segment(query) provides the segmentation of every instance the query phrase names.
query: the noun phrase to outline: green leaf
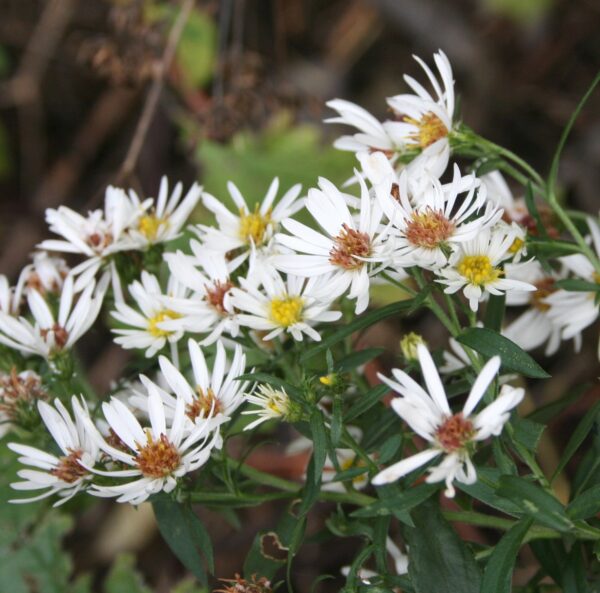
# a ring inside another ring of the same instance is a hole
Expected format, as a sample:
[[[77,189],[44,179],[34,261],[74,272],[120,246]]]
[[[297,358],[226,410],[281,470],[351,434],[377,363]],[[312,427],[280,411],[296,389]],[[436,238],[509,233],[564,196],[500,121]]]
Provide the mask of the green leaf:
[[[275,575],[285,564],[287,559],[290,538],[299,519],[287,508],[280,518],[275,529],[271,531],[262,531],[257,534],[249,552],[246,557],[243,570],[245,578],[249,579],[254,574],[260,575],[272,580]]]
[[[152,593],[151,589],[145,585],[141,576],[135,569],[135,560],[133,556],[125,554],[119,556],[113,565],[104,583],[104,593]]]
[[[578,495],[567,507],[567,515],[573,520],[587,519],[595,515],[600,512],[600,484],[597,484]]]
[[[343,425],[342,422],[342,404],[340,396],[335,396],[333,400],[332,413],[330,436],[331,441],[331,445],[333,448],[337,448],[341,437]]]
[[[491,295],[488,301],[485,309],[484,324],[485,327],[496,332],[500,332],[503,322],[505,312],[506,296],[504,293],[500,295]]]
[[[561,473],[569,461],[588,435],[598,418],[598,414],[600,410],[600,402],[597,402],[583,417],[572,434],[568,442],[558,465],[551,478],[551,482]]]
[[[522,478],[515,476],[501,476],[497,494],[513,501],[527,515],[531,517],[537,522],[562,532],[568,531],[573,528],[573,523],[566,514],[564,507],[556,498],[540,487]]]
[[[349,409],[344,418],[345,422],[348,423],[356,419],[372,407],[377,404],[383,395],[389,392],[389,387],[384,384],[379,384],[374,387],[365,394],[358,397],[356,402]]]
[[[516,417],[511,422],[513,429],[512,438],[524,447],[530,452],[535,453],[544,430],[546,426],[525,418]]]
[[[439,484],[421,484],[400,493],[357,510],[351,513],[351,517],[359,518],[387,516],[399,512],[408,511],[421,504],[430,497],[440,488]]]
[[[157,496],[152,504],[160,532],[166,542],[174,553],[184,565],[189,570],[203,583],[207,583],[207,575],[200,556],[202,553],[211,574],[214,570],[214,563],[212,547],[209,535],[201,521],[189,506],[177,502],[166,496]]]
[[[526,534],[534,521],[530,518],[524,518],[515,524],[500,540],[494,547],[485,568],[481,585],[480,593],[511,593],[512,587],[511,588],[512,575],[516,559],[523,540]]]
[[[512,341],[496,332],[486,328],[470,328],[456,338],[458,341],[489,358],[495,355],[499,355],[502,361],[502,366],[507,370],[513,371],[534,378],[547,378],[551,376],[528,354]]]
[[[406,540],[410,550],[409,575],[417,593],[446,593],[450,592],[471,593],[480,593],[481,573],[472,553],[466,545],[443,517],[437,504],[431,501],[421,505],[411,512],[415,527],[405,529]]]
[[[472,497],[495,509],[512,516],[519,516],[522,508],[509,499],[499,496],[496,492],[499,486],[499,481],[504,472],[496,468],[483,467],[477,469],[477,481],[472,484],[465,484],[461,482],[455,482],[458,488]]]
[[[552,258],[556,258],[569,255],[582,253],[580,247],[575,243],[565,241],[536,239],[528,238],[527,245],[528,253],[537,258],[541,257]]]
[[[561,583],[561,588],[563,593],[588,593],[590,589],[588,582],[588,577],[584,560],[584,555],[586,555],[581,542],[577,542],[571,549],[568,555],[565,559]],[[592,591],[598,591],[595,586]]]
[[[415,309],[427,298],[430,290],[424,289],[417,297],[398,302],[369,312],[361,316],[352,322],[342,327],[310,349],[305,352],[300,358],[300,362],[304,362],[309,359],[356,332],[369,327],[389,317]]]
[[[313,444],[313,452],[306,471],[306,483],[302,493],[302,502],[297,512],[299,518],[303,518],[308,512],[318,497],[322,480],[322,474],[327,454],[328,445],[323,416],[319,409],[316,408],[310,418],[310,428]]]
[[[402,446],[403,440],[403,434],[399,433],[389,437],[381,446],[378,461],[379,464],[387,464],[396,454],[400,450]]]
[[[596,292],[600,291],[600,285],[596,283],[588,282],[584,280],[578,279],[565,279],[556,281],[555,285],[559,288],[563,289],[567,291],[580,292]]]

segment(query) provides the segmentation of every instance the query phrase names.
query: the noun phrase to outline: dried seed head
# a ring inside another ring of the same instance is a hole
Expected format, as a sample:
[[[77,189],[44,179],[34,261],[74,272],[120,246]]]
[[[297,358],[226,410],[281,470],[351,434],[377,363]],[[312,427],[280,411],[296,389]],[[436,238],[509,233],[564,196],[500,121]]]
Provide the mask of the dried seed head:
[[[145,477],[156,478],[163,478],[171,474],[180,466],[181,460],[181,456],[178,450],[168,439],[166,435],[161,434],[159,439],[154,440],[149,430],[146,433],[147,443],[144,445],[137,444],[138,449],[137,464],[140,470]]]
[[[335,246],[331,249],[329,260],[331,264],[336,265],[348,270],[353,270],[361,268],[365,262],[358,258],[365,258],[371,255],[371,241],[367,233],[364,233],[351,228],[344,222],[340,234],[334,238],[334,242]]]
[[[471,421],[465,418],[462,413],[458,413],[448,418],[447,418],[437,430],[435,436],[438,443],[448,454],[464,448],[472,439],[475,434],[475,430]]]
[[[212,415],[216,415],[222,411],[222,406],[221,402],[212,389],[209,387],[205,393],[201,387],[197,386],[196,389],[197,396],[192,403],[186,405],[186,415],[193,421],[200,417],[206,418]]]
[[[440,210],[435,210],[429,207],[423,212],[414,212],[411,218],[408,222],[405,234],[407,240],[414,245],[429,249],[433,249],[438,247],[449,239],[453,234],[455,227],[454,223],[446,218],[445,214]]]
[[[53,469],[49,473],[54,476],[67,483],[72,484],[89,473],[79,462],[83,454],[82,450],[75,450],[69,449],[69,455],[60,457],[59,460],[59,464]]]
[[[208,302],[219,314],[226,315],[227,313],[224,306],[224,299],[226,295],[234,285],[233,283],[228,281],[224,282],[219,281],[215,281],[211,289],[208,285],[205,288]]]

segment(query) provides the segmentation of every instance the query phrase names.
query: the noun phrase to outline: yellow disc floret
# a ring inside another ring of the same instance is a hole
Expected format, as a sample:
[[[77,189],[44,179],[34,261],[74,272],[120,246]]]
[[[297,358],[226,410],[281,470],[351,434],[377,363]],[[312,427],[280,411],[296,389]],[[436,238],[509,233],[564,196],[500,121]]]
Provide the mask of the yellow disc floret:
[[[414,118],[404,117],[403,120],[416,126],[419,131],[413,135],[414,140],[419,144],[422,149],[426,148],[438,140],[448,135],[448,130],[446,126],[439,117],[432,112],[428,112],[423,115],[420,120],[415,120]]]
[[[265,240],[267,228],[271,222],[271,210],[267,211],[264,215],[259,212],[259,205],[257,204],[253,213],[248,213],[245,208],[240,209],[240,217],[239,236],[246,244],[254,243],[254,245],[261,245]]]
[[[157,217],[155,213],[150,213],[140,218],[138,225],[138,229],[147,239],[151,241],[155,240],[158,234],[159,229],[162,224],[168,224],[168,221],[165,217],[165,219]]]
[[[165,330],[158,327],[158,324],[166,320],[171,319],[177,319],[181,317],[181,315],[171,310],[166,309],[161,311],[152,317],[148,319],[148,330],[151,335],[155,337],[167,337],[175,332],[169,330]]]
[[[502,274],[502,270],[497,269],[493,266],[489,257],[485,255],[470,255],[462,258],[457,267],[459,273],[472,284],[482,286],[496,281]]]
[[[280,326],[287,328],[301,321],[304,304],[304,300],[300,297],[293,297],[287,296],[280,299],[273,299],[270,304],[270,317],[273,322]]]

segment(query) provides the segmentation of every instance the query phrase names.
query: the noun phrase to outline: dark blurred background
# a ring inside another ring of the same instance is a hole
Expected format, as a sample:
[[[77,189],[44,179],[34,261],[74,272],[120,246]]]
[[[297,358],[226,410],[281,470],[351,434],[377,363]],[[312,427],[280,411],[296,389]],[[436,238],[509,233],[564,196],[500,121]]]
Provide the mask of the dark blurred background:
[[[309,187],[321,174],[339,182],[347,178],[354,157],[331,150],[330,142],[341,130],[320,123],[328,114],[323,102],[336,96],[355,101],[380,118],[385,118],[385,97],[405,91],[402,74],[421,75],[412,53],[431,63],[432,52],[443,48],[452,63],[464,121],[485,136],[519,154],[545,174],[564,125],[600,67],[600,1],[592,0],[240,0],[170,2],[165,0],[0,0],[0,271],[14,279],[35,244],[49,235],[44,223],[44,209],[64,204],[83,211],[101,206],[106,184],[120,184],[154,196],[162,174],[188,183],[199,178],[211,192],[223,195],[227,178],[234,180],[251,200],[261,198],[274,175],[279,175],[285,188],[299,180]],[[155,591],[165,593],[183,573],[176,560],[166,553],[149,513],[104,503],[83,511],[68,544],[74,555],[75,572],[90,571],[98,583],[115,554],[124,550],[137,553],[137,564]],[[572,206],[596,214],[600,206],[600,96],[597,92],[580,117],[562,158],[560,186]],[[242,514],[242,527],[237,531],[219,516],[201,511],[215,537],[218,576],[231,576],[238,571],[255,531],[267,527],[275,514],[271,507]],[[297,591],[306,592],[320,573],[337,574],[354,546],[324,549],[315,543],[308,545],[297,562]],[[120,349],[102,341],[90,347],[92,382],[104,392],[126,362]],[[597,363],[591,347],[570,361],[568,377],[558,379],[556,394],[589,376]],[[383,328],[381,339],[397,344],[397,331]],[[183,29],[177,30],[181,6],[187,13]],[[337,591],[340,582],[322,585],[321,590]],[[294,473],[282,460],[281,472]],[[172,61],[168,54],[178,43]]]

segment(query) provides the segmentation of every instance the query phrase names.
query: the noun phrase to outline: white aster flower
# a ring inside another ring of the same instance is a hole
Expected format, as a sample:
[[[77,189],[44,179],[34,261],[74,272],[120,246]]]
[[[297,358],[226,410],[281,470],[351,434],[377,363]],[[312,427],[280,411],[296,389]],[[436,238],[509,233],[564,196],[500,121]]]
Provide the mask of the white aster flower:
[[[544,300],[550,307],[549,315],[553,322],[561,328],[561,337],[566,340],[572,338],[581,340],[581,332],[595,322],[600,314],[600,304],[597,291],[568,291],[564,289],[559,289]],[[559,258],[562,265],[578,279],[585,281],[591,284],[600,284],[600,277],[587,257],[581,253]],[[592,244],[597,256],[600,256],[600,228],[597,222],[588,217],[588,224],[591,234]],[[600,356],[600,343],[599,345],[599,358]]]
[[[514,242],[514,235],[503,228],[491,230],[485,228],[472,240],[459,244],[449,260],[448,267],[435,271],[440,277],[437,281],[447,286],[443,291],[449,294],[453,294],[462,289],[472,311],[477,311],[479,303],[486,293],[498,295],[512,291],[533,291],[537,288],[529,283],[504,277],[505,272],[501,267],[502,262],[512,256],[510,249]]]
[[[525,350],[533,350],[546,342],[545,355],[549,356],[557,352],[561,341],[561,326],[553,321],[552,314],[552,305],[547,301],[548,297],[558,290],[554,283],[561,277],[546,273],[539,262],[532,260],[523,264],[508,264],[504,267],[511,278],[527,281],[535,286],[536,290],[532,292],[507,292],[506,306],[518,306],[529,305],[530,307],[512,322],[501,333]]]
[[[497,399],[478,413],[472,414],[497,374],[500,366],[500,359],[497,355],[486,363],[472,387],[461,412],[452,414],[444,388],[434,363],[427,349],[421,344],[418,348],[419,360],[427,391],[400,369],[392,370],[393,380],[379,374],[380,379],[402,396],[392,400],[391,405],[394,410],[415,432],[429,443],[429,448],[396,463],[376,475],[371,482],[375,485],[386,484],[397,480],[441,455],[445,456],[440,464],[429,469],[428,483],[446,481],[446,496],[453,497],[455,493],[453,484],[454,480],[467,484],[473,483],[477,480],[476,471],[470,457],[476,443],[492,436],[498,436],[510,416],[511,410],[519,404],[525,394],[523,389],[503,386]]]
[[[450,153],[449,136],[452,130],[455,105],[453,73],[450,63],[444,52],[440,50],[433,56],[439,75],[439,80],[425,63],[415,55],[414,58],[423,69],[433,90],[433,95],[412,77],[404,74],[404,79],[415,94],[399,94],[386,100],[396,115],[397,121],[386,122],[385,128],[396,144],[400,144],[406,149],[421,150],[420,155],[410,164],[429,172],[434,177],[440,177],[447,165]]]
[[[159,193],[156,202],[151,198],[142,201],[133,190],[129,190],[129,197],[135,209],[142,213],[136,224],[129,228],[129,233],[138,249],[145,249],[152,245],[170,241],[177,237],[187,220],[199,201],[202,193],[202,189],[197,183],[193,183],[182,201],[183,186],[181,182],[177,183],[169,198],[168,177],[162,176],[160,184]]]
[[[171,277],[167,289],[167,294],[163,294],[158,279],[144,270],[141,275],[141,281],[135,281],[129,287],[129,291],[138,306],[139,311],[123,302],[115,302],[116,310],[112,312],[112,316],[127,327],[111,330],[119,336],[114,341],[126,349],[146,349],[145,357],[149,358],[153,356],[169,342],[173,344],[180,340],[185,330],[182,323],[176,326],[168,325],[168,321],[179,320],[180,315],[171,309],[169,305],[169,299],[183,297],[185,289],[176,280]]]
[[[407,174],[403,172],[400,177],[397,199],[389,193],[378,192],[378,199],[395,232],[392,241],[394,250],[392,256],[396,267],[407,267],[416,265],[428,269],[435,269],[446,265],[449,253],[455,250],[457,245],[473,239],[484,229],[492,226],[502,217],[502,211],[486,201],[485,189],[477,178],[471,175],[462,176],[455,164],[453,181],[443,186],[436,178],[430,178],[428,184],[417,194],[409,191]]]
[[[289,396],[284,389],[275,389],[271,386],[267,384],[259,384],[253,392],[245,395],[245,400],[249,403],[253,404],[257,407],[242,412],[242,415],[251,415],[258,416],[243,429],[250,430],[267,421],[274,419],[279,419],[288,420],[294,413],[295,406]]]
[[[73,277],[68,275],[62,288],[57,318],[48,304],[37,290],[31,289],[27,294],[27,303],[33,318],[33,324],[24,317],[15,318],[0,310],[0,342],[25,354],[37,354],[48,360],[65,350],[69,350],[79,338],[83,336],[93,324],[100,310],[106,285],[96,286],[93,281],[75,300]]]
[[[70,270],[64,259],[50,256],[47,252],[42,251],[34,253],[32,263],[25,266],[20,273],[15,290],[14,298],[17,304],[20,304],[24,293],[32,289],[37,290],[43,297],[48,292],[56,294],[60,293],[65,279],[69,273]]]
[[[236,186],[232,182],[228,182],[227,187],[233,201],[238,210],[237,214],[228,210],[222,202],[208,193],[204,193],[202,198],[205,207],[215,214],[219,229],[206,226],[198,226],[197,231],[207,249],[223,253],[239,250],[248,257],[252,248],[259,250],[269,249],[270,241],[282,220],[295,214],[302,206],[302,202],[297,199],[301,189],[299,184],[295,185],[286,192],[280,200],[274,205],[279,186],[279,182],[276,177],[271,184],[263,201],[252,210]]]
[[[62,403],[56,398],[54,408],[42,400],[37,404],[41,418],[61,451],[63,456],[57,456],[27,445],[9,442],[8,447],[21,456],[18,461],[37,469],[21,469],[17,474],[23,481],[10,484],[12,488],[23,491],[46,490],[41,494],[31,498],[10,500],[14,503],[33,502],[57,494],[61,499],[53,505],[58,506],[70,500],[73,496],[86,487],[91,477],[89,468],[93,467],[98,457],[98,448],[86,431],[85,424],[89,419],[87,407],[84,400],[79,401],[74,395],[71,400],[73,413],[73,418]]]
[[[72,270],[72,274],[78,278],[74,290],[79,291],[88,285],[102,267],[108,265],[107,272],[111,274],[114,286],[118,285],[118,278],[114,262],[109,262],[110,256],[121,251],[135,249],[135,244],[126,232],[137,222],[149,202],[138,206],[130,201],[122,189],[109,186],[106,191],[104,209],[89,212],[87,218],[67,207],[61,206],[57,209],[46,209],[46,220],[51,231],[62,236],[62,240],[45,240],[38,247],[50,251],[80,254],[87,259]]]
[[[289,274],[311,278],[330,275],[329,281],[323,284],[330,299],[336,298],[348,290],[348,298],[356,300],[355,313],[360,314],[368,307],[370,278],[387,258],[386,244],[387,228],[381,229],[382,211],[377,201],[372,201],[364,180],[358,175],[361,190],[360,209],[357,221],[354,217],[343,194],[330,182],[323,178],[319,180],[319,189],[310,189],[305,207],[324,231],[319,232],[293,219],[287,219],[281,224],[291,235],[279,234],[275,237],[277,242],[297,253],[273,256],[271,261],[275,267]]]
[[[233,260],[227,260],[224,253],[211,251],[207,249],[196,240],[190,240],[190,247],[194,255],[186,255],[180,251],[163,255],[172,274],[178,282],[194,292],[185,298],[174,298],[170,301],[173,311],[180,315],[181,321],[187,331],[198,333],[209,333],[200,344],[209,346],[225,333],[234,338],[239,334],[239,325],[236,312],[231,303],[231,290],[235,284],[230,274],[240,265],[240,257]]]
[[[209,372],[204,355],[198,343],[190,338],[188,345],[194,380],[188,381],[172,362],[164,356],[159,356],[159,365],[164,379],[174,396],[164,390],[159,390],[166,408],[167,417],[172,417],[176,408],[178,399],[182,398],[185,403],[185,413],[192,427],[198,420],[202,421],[207,418],[220,414],[229,419],[244,400],[244,391],[249,383],[235,380],[245,371],[245,356],[240,345],[236,345],[232,361],[229,367],[225,348],[221,340],[216,343],[216,354],[211,372]],[[131,399],[132,403],[140,406],[145,403],[139,397]],[[142,376],[143,382],[148,381]]]
[[[116,448],[105,441],[92,423],[87,423],[88,431],[102,451],[115,461],[128,465],[131,469],[108,471],[92,470],[100,475],[122,479],[133,479],[125,483],[108,486],[95,485],[89,493],[101,497],[118,497],[117,502],[128,502],[134,505],[141,504],[150,496],[161,491],[170,492],[175,488],[178,479],[204,465],[208,460],[219,435],[216,429],[225,418],[221,416],[198,419],[192,431],[186,432],[185,399],[178,397],[171,421],[168,427],[165,405],[161,397],[158,386],[148,380],[144,384],[148,394],[149,427],[143,427],[127,406],[117,398],[104,403],[102,407],[106,420],[122,444],[122,448]]]
[[[267,267],[259,271],[262,287],[258,287],[252,283],[240,279],[242,288],[231,288],[231,305],[242,312],[238,315],[238,324],[255,330],[268,332],[262,340],[270,340],[284,333],[290,333],[295,340],[301,341],[304,333],[315,341],[320,341],[321,337],[313,327],[316,323],[337,321],[341,316],[341,312],[330,311],[331,301],[323,298],[323,289],[316,284],[315,279],[306,279],[291,275],[287,275],[286,282],[275,270],[267,274]]]
[[[27,426],[34,416],[37,424],[38,415],[37,408],[38,401],[47,399],[48,395],[42,385],[40,376],[32,370],[25,370],[18,373],[14,366],[10,373],[0,373],[0,439],[14,426]]]

